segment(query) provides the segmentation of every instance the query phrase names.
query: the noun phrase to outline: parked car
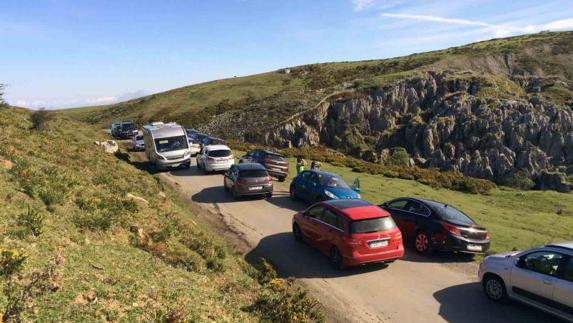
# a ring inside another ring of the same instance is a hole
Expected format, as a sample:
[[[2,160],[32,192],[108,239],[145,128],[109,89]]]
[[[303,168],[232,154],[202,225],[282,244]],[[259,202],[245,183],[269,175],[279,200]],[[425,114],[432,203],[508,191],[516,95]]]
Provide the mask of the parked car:
[[[428,254],[436,250],[469,253],[487,253],[490,245],[490,233],[461,211],[449,205],[434,201],[415,198],[399,198],[383,203],[380,207],[390,212],[403,234],[405,239],[413,240],[416,251],[421,254]]]
[[[514,299],[547,312],[568,321],[573,322],[573,242],[567,242],[549,245],[520,252],[514,252],[489,256],[484,259],[480,266],[478,274],[486,296],[491,300],[499,302],[509,299]]]
[[[263,165],[256,163],[244,163],[236,165],[232,165],[224,176],[224,188],[232,193],[234,199],[237,199],[242,196],[263,195],[267,197],[272,197],[273,191],[273,184],[272,179]]]
[[[141,151],[145,149],[143,134],[137,134],[132,137],[131,145],[133,151]]]
[[[239,163],[243,163],[247,162],[250,163],[254,162],[258,163],[262,165],[266,168],[270,175],[276,177],[282,183],[288,176],[288,160],[278,153],[266,150],[257,149],[249,152],[245,155],[240,158]]]
[[[208,136],[204,136],[201,140],[201,146],[216,145],[226,145],[225,140],[215,137],[207,135]]]
[[[315,247],[328,256],[335,267],[342,269],[348,266],[353,266],[370,263],[390,263],[404,256],[404,250],[401,232],[388,212],[366,201],[357,199],[346,199],[344,200],[333,200],[316,203],[307,209],[294,215],[292,227],[294,238],[298,241],[304,241]]]
[[[154,122],[143,127],[143,134],[145,151],[148,160],[161,170],[174,167],[180,167],[189,168],[191,161],[191,153],[188,146],[185,129],[180,125],[173,123]]]
[[[201,150],[201,147],[200,142],[198,139],[197,132],[193,129],[187,129],[187,137],[190,151],[191,151],[192,156],[196,156]]]
[[[302,172],[293,179],[289,190],[291,199],[301,199],[311,203],[327,200],[336,199],[360,199],[359,188],[355,187],[351,187],[339,176],[335,174],[323,171],[315,170],[307,170]]]
[[[112,137],[120,139],[124,139],[131,138],[137,130],[136,131],[135,125],[131,122],[116,122],[112,124],[111,133]]]
[[[197,167],[204,170],[205,172],[222,171],[227,171],[234,163],[234,157],[231,150],[228,146],[224,145],[209,145],[203,147],[201,152],[197,155]]]

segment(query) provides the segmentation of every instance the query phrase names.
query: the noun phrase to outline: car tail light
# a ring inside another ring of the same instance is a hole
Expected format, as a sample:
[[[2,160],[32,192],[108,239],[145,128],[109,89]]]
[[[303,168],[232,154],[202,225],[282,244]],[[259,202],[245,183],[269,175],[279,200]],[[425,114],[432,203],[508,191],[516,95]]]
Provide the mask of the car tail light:
[[[357,246],[361,245],[361,241],[353,238],[351,237],[349,237],[345,239],[346,244],[350,245],[351,246]]]
[[[399,232],[394,235],[394,240],[398,240],[402,239],[402,235],[401,232]]]
[[[491,235],[489,231],[486,231],[485,241],[486,240],[491,240]]]
[[[239,178],[236,183],[236,184],[241,185],[242,185],[246,184],[246,180],[242,178]]]
[[[459,228],[455,226],[447,224],[448,223],[442,223],[443,228],[454,235],[459,236],[461,236],[461,232]]]
[[[269,183],[272,182],[272,177],[268,176],[266,178],[265,176],[265,181]]]

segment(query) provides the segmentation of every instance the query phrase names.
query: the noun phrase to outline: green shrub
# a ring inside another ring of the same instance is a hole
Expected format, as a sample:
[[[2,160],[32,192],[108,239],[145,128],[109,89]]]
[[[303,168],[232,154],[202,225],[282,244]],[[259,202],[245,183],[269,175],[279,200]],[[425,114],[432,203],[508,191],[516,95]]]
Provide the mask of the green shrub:
[[[514,188],[525,190],[531,189],[535,186],[535,182],[530,178],[528,171],[524,170],[519,170],[512,173],[505,177],[502,181],[502,185],[508,186]]]
[[[392,166],[400,166],[405,167],[409,166],[410,160],[410,158],[405,148],[401,147],[394,147],[396,148],[392,148],[391,153],[389,157],[385,162],[387,165]]]
[[[23,263],[28,257],[28,253],[23,250],[11,249],[0,249],[0,276],[9,276],[17,272],[21,269]]]
[[[42,232],[42,226],[45,219],[45,215],[42,211],[37,208],[33,208],[29,206],[26,212],[21,214],[18,218],[18,225],[24,229],[24,233],[28,234],[32,234],[34,236],[39,236]]]
[[[138,211],[137,203],[133,200],[120,196],[98,192],[91,194],[82,194],[77,197],[75,202],[80,211],[75,214],[74,218],[74,222],[79,228],[91,230],[108,230],[115,222],[120,223],[125,220],[129,220],[133,214]]]
[[[43,130],[48,122],[53,118],[53,114],[43,108],[36,111],[32,112],[30,116],[30,120],[32,124],[32,129],[37,130]]]

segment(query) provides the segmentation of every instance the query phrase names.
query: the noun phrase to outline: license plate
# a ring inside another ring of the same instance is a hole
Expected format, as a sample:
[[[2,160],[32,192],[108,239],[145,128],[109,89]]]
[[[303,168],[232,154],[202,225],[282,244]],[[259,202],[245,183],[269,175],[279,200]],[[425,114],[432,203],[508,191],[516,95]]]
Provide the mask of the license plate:
[[[384,247],[388,245],[388,241],[386,240],[383,240],[379,241],[375,241],[369,242],[369,247],[371,248],[375,248]]]
[[[482,246],[478,245],[473,245],[469,244],[468,246],[467,244],[467,249],[470,251],[482,251]]]
[[[250,192],[251,191],[256,190],[260,190],[264,187],[260,186],[252,186],[254,187],[249,187]]]

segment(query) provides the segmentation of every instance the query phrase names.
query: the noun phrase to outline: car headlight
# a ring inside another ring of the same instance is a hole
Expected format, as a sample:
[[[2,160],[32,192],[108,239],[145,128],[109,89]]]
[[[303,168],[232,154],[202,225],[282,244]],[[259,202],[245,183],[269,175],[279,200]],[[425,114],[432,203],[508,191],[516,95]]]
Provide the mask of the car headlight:
[[[332,199],[338,199],[338,197],[331,192],[327,190],[325,190],[324,193],[326,196]]]
[[[361,199],[361,196],[358,192],[357,194],[357,198],[360,199]]]

